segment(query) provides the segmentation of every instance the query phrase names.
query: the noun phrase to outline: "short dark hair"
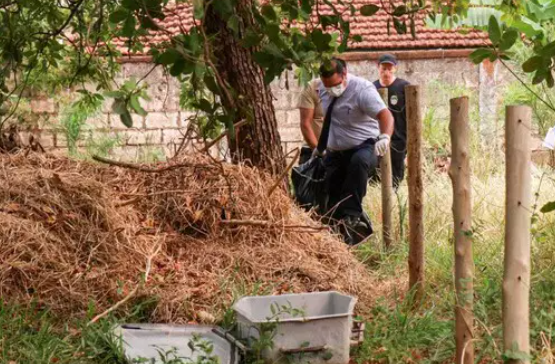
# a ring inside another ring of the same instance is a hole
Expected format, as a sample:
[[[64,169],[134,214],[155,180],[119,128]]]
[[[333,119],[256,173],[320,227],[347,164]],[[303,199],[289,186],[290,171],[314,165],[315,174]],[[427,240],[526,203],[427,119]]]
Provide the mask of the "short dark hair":
[[[330,61],[322,63],[319,70],[319,74],[324,78],[328,78],[332,76],[337,73],[338,74],[342,74],[346,68],[346,62],[343,60],[335,57],[330,60]]]

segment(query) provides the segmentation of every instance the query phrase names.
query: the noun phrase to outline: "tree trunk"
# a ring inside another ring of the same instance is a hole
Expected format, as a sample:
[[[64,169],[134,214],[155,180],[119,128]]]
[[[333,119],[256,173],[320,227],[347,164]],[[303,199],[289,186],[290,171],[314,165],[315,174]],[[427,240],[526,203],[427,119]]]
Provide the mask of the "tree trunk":
[[[383,222],[382,227],[384,246],[386,250],[390,250],[392,243],[392,214],[393,206],[392,177],[392,171],[390,150],[388,150],[384,156],[380,158],[380,173],[382,200],[382,220]],[[388,103],[388,88],[381,88],[378,90],[387,107]]]
[[[506,113],[506,202],[505,247],[503,289],[503,335],[505,352],[517,352],[529,355],[529,309],[530,271],[530,237],[532,201],[531,192],[531,148],[530,144],[531,126],[531,109],[526,106],[507,106]],[[530,363],[525,359],[511,359],[507,363]]]
[[[422,169],[422,131],[423,127],[420,103],[420,87],[416,85],[409,85],[405,87],[408,136],[408,176],[409,198],[409,256],[408,260],[409,272],[409,289],[413,289],[415,302],[419,301],[423,297],[424,291],[424,268],[425,263],[424,256],[424,236],[423,203],[424,197]]]
[[[472,223],[471,216],[472,212],[469,152],[469,139],[470,135],[468,115],[468,96],[450,100],[451,117],[450,122],[450,132],[452,144],[452,158],[449,173],[453,186],[453,205],[455,248],[455,283],[456,295],[455,320],[456,363],[465,364],[474,364],[474,354],[473,335],[474,331],[473,294],[474,264],[472,250]]]
[[[264,75],[263,71],[253,58],[253,54],[256,49],[243,47],[239,42],[246,29],[255,27],[252,12],[253,0],[236,0],[235,10],[240,19],[239,26],[239,36],[237,36],[227,27],[227,23],[211,6],[207,6],[204,25],[207,35],[214,38],[211,43],[215,65],[222,79],[229,83],[228,88],[232,90],[233,101],[222,99],[227,108],[235,110],[237,114],[236,121],[247,120],[247,124],[238,131],[234,142],[230,144],[233,161],[243,161],[277,175],[285,169],[285,162],[276,120],[270,87],[264,83]]]

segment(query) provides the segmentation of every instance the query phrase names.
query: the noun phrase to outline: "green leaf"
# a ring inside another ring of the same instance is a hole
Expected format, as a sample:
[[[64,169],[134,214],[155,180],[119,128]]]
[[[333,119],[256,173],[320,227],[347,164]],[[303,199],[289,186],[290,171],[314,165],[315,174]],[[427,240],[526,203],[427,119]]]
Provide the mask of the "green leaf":
[[[517,30],[513,28],[509,28],[506,32],[504,32],[500,43],[499,48],[501,51],[505,51],[511,48],[515,43],[518,38],[519,34]]]
[[[170,69],[170,75],[176,77],[184,73],[186,66],[186,61],[183,59],[178,59],[173,65]]]
[[[104,92],[104,94],[106,97],[117,98],[122,98],[124,97],[124,93],[118,90],[114,91],[108,91]]]
[[[220,92],[219,88],[215,80],[215,78],[208,74],[205,74],[204,78],[204,82],[206,86],[209,90],[215,94],[219,94]]]
[[[363,40],[362,36],[360,35],[354,35],[352,38],[353,41],[358,42],[362,42]]]
[[[400,5],[395,8],[393,12],[393,16],[397,16],[398,17],[406,14],[407,12],[407,7],[404,5]]]
[[[333,353],[329,350],[328,350],[323,353],[322,358],[324,361],[328,361],[332,359],[333,357]]]
[[[129,93],[135,90],[137,86],[136,78],[132,77],[131,78],[126,80],[123,85],[122,88],[125,92],[126,90],[128,94]]]
[[[120,114],[120,118],[122,123],[128,128],[131,128],[133,125],[133,120],[131,115],[127,109],[126,109],[124,113]]]
[[[271,40],[277,44],[281,43],[280,34],[281,30],[279,25],[275,23],[270,23],[272,24],[269,24],[265,27],[264,32]]]
[[[251,29],[248,29],[242,41],[242,45],[246,48],[249,48],[257,45],[261,42],[262,38],[262,36]]]
[[[177,50],[173,48],[169,48],[163,53],[157,57],[156,62],[163,65],[167,65],[174,64],[177,60],[181,58],[180,54]]]
[[[112,13],[111,13],[109,17],[109,21],[114,24],[117,24],[121,22],[127,18],[130,14],[128,10],[120,7]]]
[[[534,71],[538,69],[541,65],[543,61],[542,57],[538,56],[533,56],[523,63],[522,66],[523,71],[529,73]]]
[[[552,201],[547,203],[543,206],[542,207],[540,211],[545,214],[550,212],[555,211],[555,201]]]
[[[193,0],[193,10],[194,8],[193,14],[195,19],[202,19],[204,16],[204,0]]]
[[[360,13],[364,16],[372,16],[377,13],[380,9],[380,7],[374,4],[367,4],[369,5],[365,5],[360,8]]]
[[[202,99],[197,103],[197,107],[201,110],[207,113],[212,113],[213,111],[213,105],[209,101],[205,99]]]
[[[553,88],[554,85],[555,87],[555,81],[552,74],[551,70],[548,70],[545,78],[548,88]]]
[[[264,67],[268,67],[272,65],[275,59],[272,55],[266,52],[261,51],[253,53],[253,57],[258,64]]]
[[[122,98],[119,98],[115,99],[112,105],[112,111],[117,114],[120,115],[125,114],[123,113],[128,112],[125,100],[121,99]]]
[[[200,43],[201,45],[201,40],[196,28],[195,28],[190,31],[190,32],[186,39],[186,44],[188,45],[188,49],[194,54],[201,50]]]
[[[301,0],[301,8],[305,13],[309,14],[312,12],[312,8],[314,1],[315,0]]]
[[[130,105],[133,110],[139,115],[141,116],[145,116],[148,114],[140,104],[138,97],[138,95],[134,94],[136,95],[132,95],[130,99]]]
[[[140,8],[139,2],[138,2],[135,0],[122,0],[121,3],[121,5],[125,8],[133,11],[135,10],[139,10]]]
[[[233,15],[228,19],[227,23],[227,27],[232,30],[232,32],[236,35],[238,34],[239,30],[239,19],[237,15]]]
[[[489,19],[488,28],[489,37],[493,44],[496,45],[501,41],[501,29],[496,17],[492,14]]]
[[[265,85],[270,85],[279,74],[279,72],[271,72],[269,69],[264,76],[264,81]]]
[[[482,62],[487,58],[489,58],[492,53],[493,52],[489,49],[483,48],[479,48],[472,52],[469,56],[473,63],[478,64]]]
[[[526,36],[531,38],[541,33],[542,29],[541,25],[527,18],[521,16],[521,20],[516,21],[512,23],[512,26],[519,30],[521,32],[525,34]]]
[[[322,25],[322,26],[325,30],[328,26],[337,26],[337,25],[340,20],[338,16],[336,15],[322,15],[324,16],[320,16],[320,21]]]
[[[232,4],[232,0],[219,0],[211,2],[211,4],[219,15],[224,19],[227,19],[230,15],[234,13],[234,5]]]
[[[315,29],[311,34],[311,38],[315,45],[318,51],[323,52],[328,51],[330,48],[331,35],[327,33],[323,33],[321,29]]]
[[[394,17],[393,19],[395,31],[399,34],[406,34],[407,32],[406,22],[401,22],[401,21]]]
[[[546,58],[551,58],[555,56],[555,41],[549,43],[543,47],[539,53],[541,53],[542,56]]]
[[[275,21],[277,20],[277,15],[273,6],[269,4],[265,4],[267,5],[263,5],[261,9],[261,13],[267,18],[272,20]]]
[[[547,76],[547,71],[543,69],[538,69],[535,74],[532,80],[532,84],[539,84],[544,81]]]
[[[136,21],[135,17],[131,14],[130,14],[125,21],[122,28],[122,35],[125,37],[130,38],[134,35],[136,26]]]

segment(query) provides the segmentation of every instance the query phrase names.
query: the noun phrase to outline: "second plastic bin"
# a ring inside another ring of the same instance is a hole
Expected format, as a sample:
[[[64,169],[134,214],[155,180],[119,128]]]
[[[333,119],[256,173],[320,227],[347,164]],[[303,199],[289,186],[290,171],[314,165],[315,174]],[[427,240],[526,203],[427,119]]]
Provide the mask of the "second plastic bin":
[[[257,340],[263,327],[269,323],[273,323],[273,348],[267,348],[262,355],[269,362],[300,362],[314,364],[345,364],[349,362],[349,358],[351,331],[353,321],[352,317],[356,298],[335,292],[318,292],[314,293],[291,294],[276,296],[265,296],[245,297],[239,300],[234,306],[238,324],[238,336],[248,341]]]

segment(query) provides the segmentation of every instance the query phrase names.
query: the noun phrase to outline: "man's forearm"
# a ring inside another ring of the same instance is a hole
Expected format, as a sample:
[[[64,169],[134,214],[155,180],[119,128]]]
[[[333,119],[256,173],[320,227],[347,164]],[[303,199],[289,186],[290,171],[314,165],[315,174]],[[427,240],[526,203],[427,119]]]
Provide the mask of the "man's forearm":
[[[380,131],[381,134],[386,134],[390,136],[390,138],[393,134],[394,128],[394,119],[392,113],[387,109],[385,109],[378,113],[377,118],[379,123]]]
[[[307,109],[301,108],[300,111],[301,122],[300,125],[302,134],[305,141],[312,149],[316,148],[318,141],[314,132],[312,126],[314,111],[313,109]]]

